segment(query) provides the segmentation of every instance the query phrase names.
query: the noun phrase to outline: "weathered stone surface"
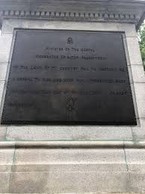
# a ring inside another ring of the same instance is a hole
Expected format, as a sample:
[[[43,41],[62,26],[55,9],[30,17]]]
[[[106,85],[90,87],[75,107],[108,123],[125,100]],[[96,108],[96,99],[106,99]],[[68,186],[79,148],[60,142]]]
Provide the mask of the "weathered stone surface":
[[[10,34],[4,34],[6,35],[2,34],[0,37],[0,51],[9,53],[10,51],[10,49],[12,41],[12,35]]]
[[[9,193],[9,185],[10,173],[8,172],[0,172],[0,193]]]
[[[138,39],[137,37],[127,37],[126,40],[128,50],[129,56],[129,60],[131,65],[141,65],[142,63],[142,61],[140,51]]]
[[[127,173],[121,172],[117,172],[115,173],[110,171],[108,172],[99,172],[99,174],[95,171],[86,171],[82,172],[78,171],[74,172],[69,172],[63,171],[65,172],[58,171],[49,174],[50,180],[48,187],[50,191],[55,193],[60,192],[64,193],[62,192],[73,193],[76,189],[78,193],[81,192],[92,192],[92,193],[97,191],[100,192],[125,192],[126,190],[127,184],[126,186],[127,180]],[[110,178],[111,176],[111,180]]]
[[[60,1],[34,1],[35,0],[25,1],[20,0],[19,2],[15,0],[7,1],[1,1],[0,6],[1,15],[1,19],[6,18],[4,17],[11,18],[19,18],[24,19],[29,18],[33,18],[41,20],[45,19],[49,20],[78,21],[88,21],[92,22],[92,21],[108,23],[108,22],[129,23],[134,23],[136,26],[136,28],[139,28],[144,11],[145,2],[140,0],[132,1],[120,1],[116,0],[110,2],[102,0],[98,2],[98,0],[94,1],[87,1],[89,0],[84,1],[80,0],[81,1],[67,1],[65,0],[60,3]]]
[[[86,22],[84,26],[84,24],[80,22],[76,22],[50,21],[49,22],[45,21],[35,20],[37,21],[28,20],[24,20],[8,19],[10,20],[5,19],[3,22],[2,30],[2,34],[11,37],[13,32],[13,29],[16,28],[24,28],[43,29],[63,29],[82,30],[89,30],[91,29],[93,31],[118,31],[125,32],[127,38],[128,37],[137,38],[137,34],[135,29],[135,25],[133,24],[129,24],[111,23],[92,23]]]
[[[0,81],[0,103],[2,99],[2,97],[4,86],[5,81]]]
[[[0,37],[0,66],[4,63],[8,63],[8,62],[10,58],[10,52],[12,41],[12,34],[1,34]],[[2,73],[1,70],[0,72]]]
[[[53,193],[74,193],[74,191],[81,192],[96,192],[96,190],[101,191],[116,191],[120,192],[124,186],[125,182],[125,180],[123,183],[124,178],[127,174],[120,176],[120,173],[116,174],[112,176],[113,173],[106,173],[101,173],[98,175],[92,172],[69,172],[63,172],[57,171],[59,172],[47,173],[34,172],[32,173],[26,173],[22,172],[18,173],[13,173],[11,177],[12,178],[10,184],[10,192],[23,193],[30,192],[32,193],[37,192],[42,193],[46,192]],[[108,181],[110,176],[113,178]],[[104,175],[105,174],[105,178],[104,180]]]
[[[112,126],[108,127],[90,126],[8,126],[8,131],[6,136],[7,140],[56,140],[70,140],[74,141],[79,140],[83,141],[88,140],[113,140],[111,139],[118,140],[132,140],[132,138],[131,127],[121,126],[123,127],[116,127]]]
[[[137,34],[136,29],[134,24],[127,24],[123,23],[125,24],[118,23],[117,25],[118,31],[122,31],[125,32],[125,37],[132,37],[136,38],[137,36]]]
[[[139,113],[138,117],[141,118],[145,118],[145,110],[144,101],[145,97],[144,99],[145,95],[145,83],[136,83],[134,84],[135,94],[136,100],[138,111],[138,115]]]
[[[145,149],[139,149],[141,150],[137,149],[136,150],[134,149],[127,149],[125,150],[126,154],[127,163],[129,171],[135,172],[135,171],[139,173],[143,174],[144,171],[145,173]]]
[[[142,165],[142,172],[133,171],[129,172],[129,179],[128,188],[128,192],[129,190],[131,194],[132,190],[133,192],[138,193],[142,193],[144,194],[145,192],[145,173]]]
[[[132,78],[133,76],[132,80],[133,78],[133,82],[141,83],[145,83],[145,74],[143,66],[143,64],[139,64],[141,65],[132,65],[131,68]]]
[[[11,167],[13,164],[14,149],[1,149],[0,152],[0,172],[10,172],[11,171]]]
[[[44,171],[51,170],[52,172],[58,169],[59,169],[58,165],[62,171],[67,169],[67,171],[80,170],[88,169],[89,170],[93,170],[97,169],[99,171],[117,171],[115,170],[125,171],[126,167],[124,155],[124,151],[122,150],[108,149],[97,149],[99,150],[93,149],[86,149],[88,150],[80,149],[74,149],[72,150],[66,149],[60,150],[62,149],[36,149],[32,148],[34,149],[21,149],[16,150],[15,155],[15,165],[13,168],[14,171],[20,171],[18,172],[24,171],[22,172],[28,171],[28,164],[29,166],[29,170],[34,171],[38,170],[40,171]],[[91,167],[86,165],[91,164]],[[26,164],[26,168],[25,170],[25,166]],[[114,162],[115,159],[115,164]]]
[[[49,173],[47,172],[16,172],[11,174],[9,190],[10,193],[42,193],[46,192],[49,193],[49,190],[46,188],[48,183],[48,179]]]
[[[12,180],[10,184],[10,191],[13,192],[48,192],[53,193],[62,192],[87,192],[100,191],[109,189],[110,191],[114,190],[119,191],[123,190],[124,184],[123,180],[126,176],[126,167],[123,150],[104,149],[98,150],[92,149],[88,150],[80,149],[72,149],[74,150],[67,149],[61,150],[63,149],[28,149],[18,149],[15,153],[15,166],[13,166]],[[111,181],[106,182],[110,176],[112,177]],[[39,184],[39,187],[34,187],[33,184]]]
[[[0,54],[0,63],[7,63],[9,60],[9,53],[5,51],[1,51]]]
[[[6,77],[6,75],[8,63],[0,63],[0,81],[4,81]]]
[[[6,133],[7,129],[6,127],[0,126],[0,141],[4,140],[2,141],[4,141],[6,137]]]
[[[144,161],[145,153],[144,149],[97,149],[29,149],[16,149],[12,166],[10,174],[4,172],[9,170],[3,167],[9,164],[8,156],[10,156],[9,149],[4,149],[5,156],[0,152],[3,169],[1,168],[0,178],[1,182],[5,181],[4,186],[2,186],[0,192],[13,193],[80,193],[84,193],[89,192],[94,194],[95,193],[103,192],[110,193],[125,193],[129,192],[144,193],[144,176],[145,166]]]
[[[132,128],[133,138],[136,143],[140,140],[143,141],[145,138],[145,119],[141,118],[142,119],[138,119],[138,126],[133,126]]]

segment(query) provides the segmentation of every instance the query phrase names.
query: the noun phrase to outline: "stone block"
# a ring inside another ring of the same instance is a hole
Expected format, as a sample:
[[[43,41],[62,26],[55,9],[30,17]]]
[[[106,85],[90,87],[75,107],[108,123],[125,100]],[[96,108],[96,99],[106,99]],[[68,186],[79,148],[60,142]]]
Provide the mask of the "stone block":
[[[48,172],[20,172],[16,173],[12,173],[10,178],[10,182],[9,191],[11,193],[42,193],[46,192],[49,193],[49,190],[46,189],[46,187],[48,183]]]
[[[20,172],[12,173],[10,181],[10,190],[8,190],[12,193],[82,193],[91,192],[89,193],[98,192],[115,192],[117,193],[126,192],[128,176],[126,172],[119,172],[119,171],[115,173],[113,172],[97,172],[97,168],[95,171],[68,171],[70,172],[64,171],[60,171],[62,170],[51,172]]]
[[[134,24],[127,24],[123,23],[125,24],[121,23],[119,23],[117,24],[118,28],[118,31],[123,32],[121,31],[125,32],[125,36],[128,37],[137,37],[137,35],[136,28]]]
[[[14,150],[14,148],[4,149],[5,148],[1,149],[0,150],[0,172],[10,172],[11,171],[11,167],[13,164]]]
[[[140,65],[131,65],[131,70],[133,82],[145,83],[145,74],[144,69],[142,64]]]
[[[15,141],[22,140],[52,140],[57,141],[61,140],[83,141],[104,140],[132,140],[132,138],[131,127],[123,126],[118,127],[112,126],[107,127],[103,126],[52,126],[28,126],[24,125],[26,126],[8,126],[7,139],[8,140],[17,140]]]
[[[128,188],[128,192],[132,193],[136,193],[143,194],[145,193],[145,173],[142,169],[142,172],[133,171],[129,172],[129,177]]]
[[[9,192],[12,193],[79,193],[97,193],[102,192],[111,193],[125,193],[129,192],[144,193],[145,177],[144,173],[145,167],[144,165],[145,161],[145,153],[144,149],[125,149],[126,155],[126,163],[125,158],[122,160],[123,153],[122,155],[123,150],[109,149],[91,150],[63,149],[45,150],[41,149],[37,150],[33,149],[16,149],[16,157],[15,164],[18,168],[13,169],[11,174]],[[87,156],[88,157],[83,157],[83,151]],[[29,168],[25,169],[24,166],[29,166]],[[121,164],[125,164],[120,169]],[[44,168],[40,170],[40,165]],[[35,168],[31,167],[35,164]],[[98,167],[102,165],[101,169]],[[47,168],[44,167],[48,164]],[[106,164],[108,166],[106,169]]]
[[[0,51],[0,63],[7,63],[9,60],[9,52],[4,51]]]
[[[0,81],[0,104],[1,106],[2,94],[3,96],[4,85],[5,81]]]
[[[50,22],[38,20],[37,21],[31,20],[24,20],[8,19],[10,20],[5,19],[3,22],[2,30],[2,34],[12,34],[15,27],[16,28],[21,28],[46,29],[58,29],[83,30],[87,30],[98,31],[96,30],[105,31],[120,31],[119,27],[118,25],[114,23],[115,24],[107,23],[92,23],[86,22],[85,25],[81,22],[72,22],[54,21],[48,21]]]
[[[140,50],[139,45],[139,41],[137,37],[127,37],[126,40],[128,51],[130,64],[133,65],[140,65],[144,62],[142,62]]]
[[[105,31],[114,31],[125,32],[127,38],[128,37],[137,37],[136,29],[134,24],[130,24],[112,23],[92,23],[86,22],[85,25],[81,22],[76,22],[50,21],[49,22],[40,20],[26,20],[28,19],[23,20],[9,19],[10,20],[4,19],[2,29],[2,34],[10,34],[10,37],[13,33],[14,28],[21,28],[46,29],[64,29],[83,30],[87,30],[98,31],[96,30]]]
[[[1,51],[4,52],[8,52],[9,54],[10,50],[12,41],[12,35],[4,34],[0,36],[0,53]]]
[[[133,78],[131,67],[130,65],[127,66],[128,68],[129,81],[131,85],[134,83]]]
[[[136,83],[134,84],[135,94],[136,102],[138,110],[138,115],[139,113],[138,117],[141,118],[145,118],[145,108],[144,104],[145,94],[145,83]]]
[[[133,126],[132,128],[133,138],[135,142],[142,141],[144,141],[145,139],[145,119],[141,118],[142,119],[138,119],[138,125],[137,126]]]
[[[0,141],[4,141],[6,137],[6,134],[7,128],[0,125]]]
[[[47,190],[51,191],[53,193],[84,193],[88,192],[92,193],[97,192],[102,192],[106,193],[111,192],[121,193],[122,192],[126,192],[126,190],[127,184],[126,186],[127,178],[127,173],[123,172],[115,172],[117,173],[111,172],[97,172],[97,168],[95,171],[90,171],[84,170],[83,172],[79,171],[74,171],[70,172],[64,171],[58,171],[51,173],[49,173],[49,180],[50,182]]]
[[[10,173],[2,172],[0,172],[0,193],[9,193],[9,185]]]
[[[4,81],[6,79],[6,75],[8,63],[0,63],[0,81]]]
[[[144,172],[145,174],[145,149],[125,149],[126,155],[126,161],[128,166],[128,170],[131,172],[142,173]],[[137,143],[136,141],[135,143]]]
[[[15,166],[12,167],[13,172],[44,171],[58,171],[60,168],[62,171],[66,170],[68,171],[73,170],[77,171],[78,170],[83,172],[84,170],[85,169],[91,171],[95,171],[93,170],[97,169],[97,171],[125,171],[126,167],[124,155],[124,151],[122,150],[106,149],[86,149],[88,150],[80,149],[37,149],[33,149],[29,148],[31,149],[16,149],[15,154]],[[92,164],[89,167],[88,164]]]
[[[5,35],[7,34],[12,35],[13,33],[13,31],[16,26],[16,23],[19,23],[20,20],[15,20],[15,25],[13,24],[13,20],[11,19],[6,20],[8,19],[4,19],[3,21],[2,30],[1,28],[2,33],[0,34]]]

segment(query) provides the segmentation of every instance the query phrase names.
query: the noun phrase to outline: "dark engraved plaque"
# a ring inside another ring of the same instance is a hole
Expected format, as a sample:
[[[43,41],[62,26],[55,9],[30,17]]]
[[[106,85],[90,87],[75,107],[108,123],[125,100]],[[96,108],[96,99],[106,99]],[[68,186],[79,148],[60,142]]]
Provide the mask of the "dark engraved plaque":
[[[100,32],[80,31],[58,30],[25,30],[17,29],[9,73],[2,118],[2,124],[80,124],[113,125],[136,125],[136,121],[128,73],[127,65],[123,43],[123,33]]]

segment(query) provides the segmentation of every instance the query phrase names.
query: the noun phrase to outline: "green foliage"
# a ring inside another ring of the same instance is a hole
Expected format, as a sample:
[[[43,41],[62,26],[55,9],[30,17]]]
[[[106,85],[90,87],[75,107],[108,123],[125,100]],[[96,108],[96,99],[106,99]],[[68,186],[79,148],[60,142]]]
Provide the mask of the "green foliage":
[[[144,70],[145,68],[145,24],[144,24],[140,27],[139,34],[139,41],[141,53],[144,66]]]

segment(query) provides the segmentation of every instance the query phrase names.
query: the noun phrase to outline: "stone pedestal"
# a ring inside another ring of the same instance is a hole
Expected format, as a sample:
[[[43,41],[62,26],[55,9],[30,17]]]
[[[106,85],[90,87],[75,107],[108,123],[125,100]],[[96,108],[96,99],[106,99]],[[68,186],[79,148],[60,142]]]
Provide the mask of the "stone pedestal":
[[[39,125],[0,125],[0,193],[92,193],[145,193],[145,96],[145,77],[138,42],[137,30],[143,21],[145,6],[145,1],[137,0],[131,1],[120,1],[116,0],[112,1],[80,1],[52,1],[32,0],[26,1],[6,0],[4,1],[0,0],[0,16],[1,20],[0,49],[0,93],[1,107],[0,112],[2,112],[7,82],[7,70],[10,63],[10,57],[12,52],[13,38],[14,32],[16,28],[27,29],[50,29],[94,31],[125,32],[124,43],[131,86],[132,90],[137,122],[137,126],[101,126],[97,125],[89,126],[51,126],[47,125],[43,126]]]

